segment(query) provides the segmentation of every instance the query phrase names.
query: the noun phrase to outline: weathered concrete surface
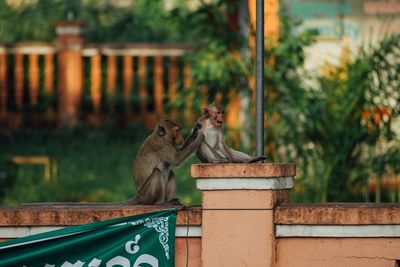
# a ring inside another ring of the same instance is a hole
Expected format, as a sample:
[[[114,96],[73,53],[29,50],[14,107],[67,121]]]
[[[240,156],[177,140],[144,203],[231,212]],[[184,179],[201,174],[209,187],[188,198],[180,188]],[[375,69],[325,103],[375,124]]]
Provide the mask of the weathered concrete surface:
[[[278,204],[289,200],[289,189],[280,190],[270,189],[231,189],[230,183],[238,178],[249,184],[257,178],[261,179],[283,177],[293,177],[295,173],[295,164],[197,164],[192,166],[192,176],[201,181],[201,179],[208,180],[215,178],[221,183],[218,189],[202,189],[202,205],[204,209],[202,213],[202,266],[250,266],[255,267],[267,266],[271,267],[275,266],[276,256],[274,217],[274,207]]]
[[[201,238],[178,238],[177,236],[175,244],[175,266],[178,267],[185,266],[198,267],[202,266],[201,255],[201,247],[202,245]]]
[[[263,211],[255,210],[214,210],[216,211],[208,210],[203,212],[202,259],[203,266],[222,266],[231,267],[250,266],[254,267],[263,266],[273,266],[275,259],[275,243],[273,219],[273,210],[267,210]]]
[[[203,208],[208,209],[208,208],[227,209],[268,209],[272,208],[281,203],[290,201],[290,190],[268,190],[271,191],[267,194],[262,190],[220,190],[218,191],[207,191],[202,194],[203,198]]]
[[[56,203],[50,204],[41,203],[33,205],[26,205],[15,207],[0,207],[0,226],[61,226],[69,226],[101,221],[120,217],[136,215],[172,208],[179,208],[179,206],[155,206],[116,204],[68,204]],[[179,211],[177,217],[177,225],[187,225],[187,217],[189,214],[189,219],[190,225],[201,225],[201,209],[192,208],[186,211]]]
[[[394,204],[350,203],[327,203],[323,204],[283,204],[277,207],[275,214],[275,224],[289,224],[312,225],[359,225],[400,224],[400,204]]]
[[[400,259],[400,238],[277,238],[277,267],[296,267],[300,266],[315,267],[336,267],[340,266],[363,267],[393,267],[397,266],[395,261]]]
[[[197,178],[262,178],[287,177],[291,177],[295,176],[296,172],[296,165],[294,164],[261,163],[244,164],[232,163],[228,163],[224,164],[193,164],[191,167],[191,173],[192,177]]]

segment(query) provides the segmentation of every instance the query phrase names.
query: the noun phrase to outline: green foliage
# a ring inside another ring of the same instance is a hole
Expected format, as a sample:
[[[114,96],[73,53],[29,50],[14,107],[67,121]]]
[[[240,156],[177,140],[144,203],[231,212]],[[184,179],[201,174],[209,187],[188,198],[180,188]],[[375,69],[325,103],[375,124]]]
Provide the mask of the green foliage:
[[[171,19],[170,14],[165,10],[163,1],[159,0],[145,1],[147,0],[139,0],[128,6],[120,6],[113,4],[111,0],[102,1],[92,0],[83,1],[79,0],[70,0],[66,1],[58,0],[39,0],[35,3],[24,2],[18,5],[16,3],[11,6],[4,1],[0,1],[0,39],[3,43],[23,41],[52,41],[56,38],[55,27],[56,22],[62,20],[73,19],[85,22],[86,28],[85,33],[86,37],[89,42],[170,42],[183,41],[181,32],[177,28],[175,21]]]
[[[201,105],[205,102],[210,103],[214,101],[218,95],[228,95],[229,92],[234,91],[248,92],[249,87],[246,78],[250,73],[249,62],[249,58],[239,56],[239,50],[245,42],[247,36],[241,36],[237,29],[231,29],[228,24],[228,15],[233,12],[238,8],[238,2],[232,1],[219,0],[208,4],[203,0],[197,10],[190,12],[181,7],[173,10],[173,18],[182,28],[182,32],[187,31],[187,40],[195,45],[195,49],[187,58],[192,67],[193,85],[182,94],[178,96],[178,105],[183,106],[189,94],[193,95],[193,110],[201,110]],[[229,101],[228,97],[224,97],[220,100],[223,105],[227,104]]]
[[[31,40],[38,41],[50,41],[54,36],[54,26],[53,24],[57,18],[61,17],[62,11],[65,7],[64,1],[52,1],[50,6],[49,1],[43,0],[38,0],[36,4],[23,4],[11,6],[6,3],[6,1],[0,1],[0,39],[2,43]]]
[[[99,202],[108,203],[126,200],[134,195],[135,191],[132,174],[132,164],[138,149],[148,133],[141,127],[135,127],[126,128],[81,128],[59,131],[48,129],[26,130],[10,135],[4,134],[0,135],[1,152],[0,157],[0,205],[16,205],[20,203],[37,202]],[[58,164],[58,178],[46,182],[43,178],[43,167],[39,165],[19,165],[15,167],[8,164],[8,160],[15,155],[37,155],[50,156],[56,159]],[[195,189],[194,180],[190,176],[190,164],[196,162],[196,158],[192,158],[181,167],[175,169],[178,185],[178,197],[187,204],[200,203],[200,193]]]
[[[304,117],[300,111],[307,109],[308,107],[306,103],[307,91],[304,87],[304,81],[311,78],[302,68],[304,61],[304,49],[313,43],[315,35],[313,32],[307,31],[297,34],[294,31],[294,27],[293,23],[289,17],[282,13],[280,22],[281,26],[279,39],[276,45],[269,45],[265,52],[266,62],[273,62],[265,65],[265,81],[266,99],[265,110],[267,118],[267,123],[265,141],[268,147],[267,154],[271,160],[277,162],[296,161],[295,154],[295,150],[302,150],[302,126],[299,122],[304,121]],[[282,149],[280,153],[276,153],[278,149]]]
[[[295,200],[318,202],[333,201],[352,201],[369,200],[366,189],[367,181],[374,172],[379,179],[388,168],[396,173],[400,171],[396,163],[399,159],[399,138],[394,131],[393,123],[397,118],[400,106],[398,91],[400,78],[398,74],[400,41],[400,35],[393,35],[382,41],[376,46],[361,49],[354,62],[346,61],[340,66],[330,66],[331,70],[328,74],[315,74],[311,77],[298,79],[301,68],[301,63],[289,79],[296,83],[283,82],[277,85],[277,91],[271,105],[267,105],[271,120],[267,141],[284,153],[276,153],[273,149],[269,156],[275,158],[296,160],[300,171],[299,180],[302,189],[301,194],[295,194]],[[381,200],[378,191],[376,201]],[[290,51],[286,57],[291,58]]]
[[[86,37],[91,41],[96,42],[155,42],[159,43],[175,41],[179,38],[173,26],[168,19],[168,13],[164,8],[163,1],[158,0],[154,1],[139,0],[134,2],[133,6],[123,7],[119,8],[112,4],[112,1],[108,1],[103,5],[88,4],[83,7],[82,11],[81,19],[87,23]]]
[[[200,93],[199,89],[205,91],[207,96],[207,102],[212,102],[215,100],[217,93],[227,94],[233,90],[239,91],[241,85],[245,74],[247,70],[241,61],[228,51],[227,46],[217,42],[212,42],[207,46],[195,52],[190,58],[192,69],[192,76],[195,81],[191,91],[196,91]],[[226,104],[229,98],[223,98],[223,103]],[[195,101],[197,106],[201,101]],[[195,98],[199,100],[202,98]]]

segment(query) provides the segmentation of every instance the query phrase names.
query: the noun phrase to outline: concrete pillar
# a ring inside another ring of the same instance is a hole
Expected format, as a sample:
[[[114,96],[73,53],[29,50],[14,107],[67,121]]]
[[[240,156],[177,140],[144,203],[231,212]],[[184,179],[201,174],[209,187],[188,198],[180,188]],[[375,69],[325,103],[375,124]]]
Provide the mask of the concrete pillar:
[[[294,186],[295,164],[194,164],[191,169],[192,175],[196,180],[197,188],[202,191],[202,266],[250,266],[254,267],[261,266],[275,266],[276,258],[276,248],[274,218],[274,209],[277,204],[289,201],[289,190]]]
[[[56,32],[58,36],[56,40],[56,45],[58,52],[58,71],[59,89],[58,108],[60,123],[63,126],[74,126],[78,121],[80,103],[82,94],[83,64],[81,52],[84,43],[83,34],[83,25],[81,22],[73,21],[63,21],[56,24]]]

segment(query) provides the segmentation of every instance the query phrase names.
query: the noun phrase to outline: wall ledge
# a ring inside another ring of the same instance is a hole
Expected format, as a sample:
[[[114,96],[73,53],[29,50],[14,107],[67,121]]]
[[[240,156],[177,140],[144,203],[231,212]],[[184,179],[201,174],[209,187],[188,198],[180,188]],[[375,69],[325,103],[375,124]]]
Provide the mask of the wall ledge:
[[[346,238],[355,237],[359,238],[376,237],[400,237],[400,225],[276,225],[276,237],[342,237]]]
[[[367,203],[325,203],[323,204],[282,204],[277,207],[275,213],[275,224],[282,225],[400,225],[400,203],[395,203],[391,204],[387,203],[383,204]]]
[[[10,239],[19,238],[36,234],[58,230],[59,230],[64,228],[68,226],[16,226],[18,227],[10,226],[0,226],[0,239]],[[201,226],[197,225],[176,225],[175,236],[178,237],[201,237],[202,233]]]
[[[270,190],[291,189],[294,185],[294,181],[293,177],[276,177],[272,178],[216,178],[196,179],[196,187],[201,190]]]
[[[117,204],[82,204],[74,203],[70,204],[56,203],[38,203],[36,204],[28,204],[15,207],[8,207],[0,206],[0,227],[43,226],[70,226],[83,224],[106,220],[121,217],[137,215],[172,208],[178,208],[181,206],[139,205]],[[190,208],[187,210],[179,211],[177,215],[177,226],[197,225],[201,225],[201,208]]]
[[[235,163],[213,164],[203,164],[193,164],[191,167],[191,173],[192,177],[199,179],[210,178],[240,178],[244,179],[253,178],[263,178],[286,177],[291,177],[295,176],[296,172],[296,164],[272,163]]]

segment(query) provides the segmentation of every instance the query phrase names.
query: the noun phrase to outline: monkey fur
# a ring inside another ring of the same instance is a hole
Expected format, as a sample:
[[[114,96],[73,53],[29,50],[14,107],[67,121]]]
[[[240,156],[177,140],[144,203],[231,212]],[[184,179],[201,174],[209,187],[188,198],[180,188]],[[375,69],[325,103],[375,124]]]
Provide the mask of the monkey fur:
[[[169,120],[161,120],[156,127],[152,134],[144,141],[137,154],[133,167],[133,172],[134,180],[137,190],[136,196],[132,199],[131,203],[140,204],[181,204],[176,198],[176,184],[174,174],[170,166],[172,165],[177,166],[183,163],[192,153],[196,151],[204,139],[204,134],[197,134],[193,141],[184,148],[180,148],[183,142],[183,137],[180,131],[182,125]]]
[[[196,153],[201,162],[206,163],[249,163],[258,162],[264,160],[265,156],[257,157],[252,157],[242,152],[233,149],[226,145],[224,138],[223,124],[225,117],[224,110],[222,106],[216,103],[212,103],[204,109],[202,117],[198,121],[192,132],[191,136],[189,136],[182,148],[185,148],[185,145],[190,144],[197,134],[202,133],[205,137],[205,139],[200,146]]]

